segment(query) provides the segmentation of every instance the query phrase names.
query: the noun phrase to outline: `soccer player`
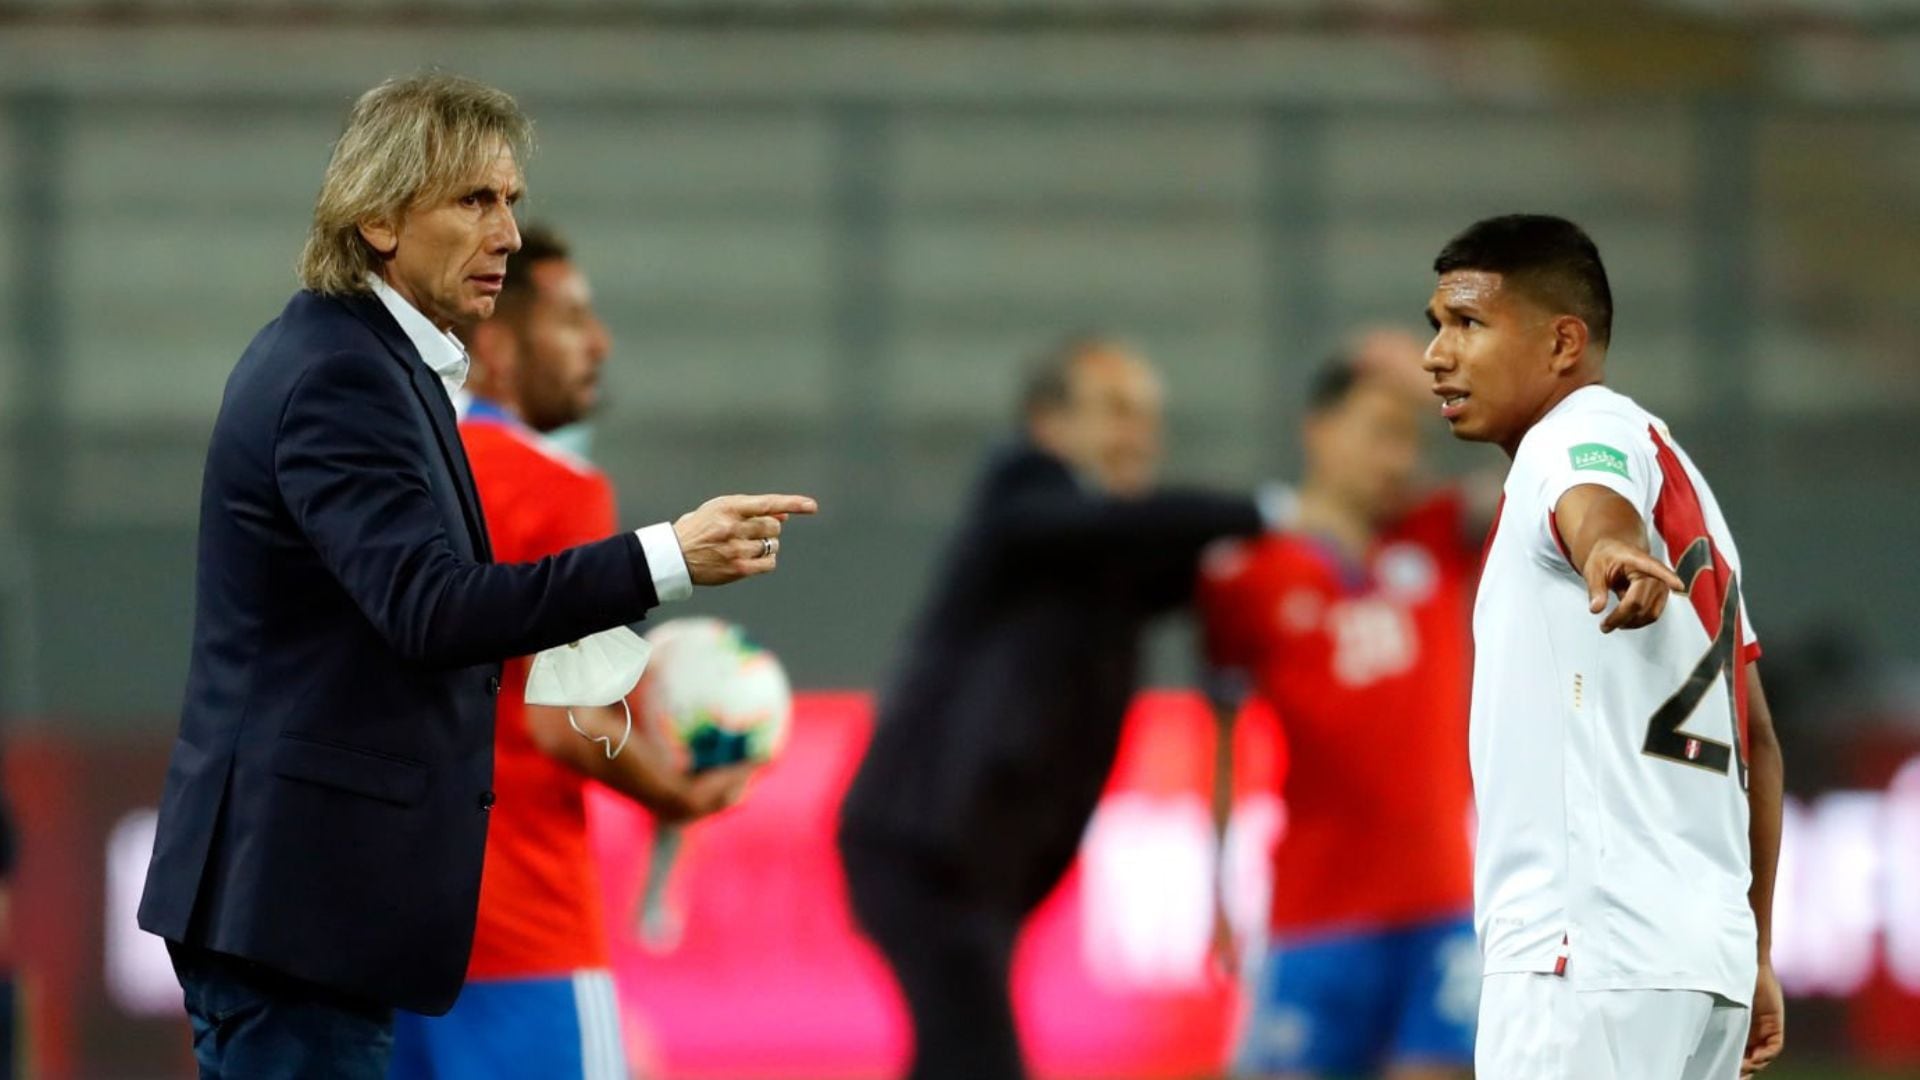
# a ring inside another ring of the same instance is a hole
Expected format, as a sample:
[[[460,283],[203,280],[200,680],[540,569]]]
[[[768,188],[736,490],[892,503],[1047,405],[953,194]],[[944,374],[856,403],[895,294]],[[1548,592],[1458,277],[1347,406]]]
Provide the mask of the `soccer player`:
[[[1743,603],[1739,553],[1708,484],[1661,420],[1603,384],[1613,315],[1609,282],[1596,246],[1578,226],[1557,217],[1518,215],[1479,221],[1448,243],[1433,264],[1439,278],[1427,310],[1436,333],[1425,354],[1442,414],[1456,438],[1496,443],[1512,459],[1475,606],[1470,751],[1479,816],[1474,909],[1485,962],[1475,1066],[1481,1080],[1726,1080],[1774,1061],[1785,1039],[1782,994],[1769,962],[1771,903],[1780,832],[1782,760],[1755,663],[1760,652]]]
[[[497,709],[493,807],[485,854],[478,916],[466,985],[451,1012],[438,1018],[399,1014],[391,1076],[398,1078],[530,1077],[623,1080],[627,1076],[599,890],[589,851],[582,790],[590,778],[633,798],[667,822],[682,822],[720,809],[739,799],[747,773],[738,767],[687,777],[659,738],[638,724],[617,757],[572,730],[565,710],[524,704],[528,659],[507,663]],[[595,312],[587,280],[555,233],[530,226],[508,267],[494,316],[470,332],[471,398],[460,426],[497,560],[527,561],[617,532],[613,488],[602,472],[551,442],[543,434],[585,418],[599,399],[599,373],[612,344]],[[573,710],[584,729],[618,739],[627,714],[616,706],[603,710]]]
[[[1305,474],[1289,529],[1210,552],[1202,574],[1202,619],[1221,726],[1216,811],[1224,819],[1232,793],[1231,741],[1238,688],[1250,685],[1278,712],[1289,750],[1285,830],[1274,852],[1269,954],[1258,967],[1233,1072],[1249,1078],[1381,1075],[1404,1080],[1456,1077],[1470,1064],[1480,971],[1471,922],[1470,787],[1466,759],[1469,648],[1467,610],[1477,552],[1460,494],[1415,495],[1423,405],[1407,378],[1420,378],[1418,342],[1370,336],[1374,357],[1343,356],[1326,365],[1312,384],[1304,427]]]

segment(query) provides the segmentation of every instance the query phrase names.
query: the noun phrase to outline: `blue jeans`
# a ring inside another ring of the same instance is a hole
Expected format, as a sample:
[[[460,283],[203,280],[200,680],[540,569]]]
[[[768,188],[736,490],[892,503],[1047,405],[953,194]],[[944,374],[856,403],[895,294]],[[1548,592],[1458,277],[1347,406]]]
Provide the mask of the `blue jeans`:
[[[393,1046],[394,1011],[391,1007],[357,1000],[230,955],[171,942],[167,943],[185,998],[201,1080],[384,1080]]]

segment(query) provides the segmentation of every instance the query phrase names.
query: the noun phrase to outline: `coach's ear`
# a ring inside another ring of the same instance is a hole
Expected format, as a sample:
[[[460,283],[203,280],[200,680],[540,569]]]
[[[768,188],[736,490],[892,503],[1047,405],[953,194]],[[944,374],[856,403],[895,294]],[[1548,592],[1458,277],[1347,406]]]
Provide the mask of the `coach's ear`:
[[[393,255],[398,245],[397,224],[384,218],[368,218],[357,223],[357,228],[362,239],[380,255],[384,257]]]

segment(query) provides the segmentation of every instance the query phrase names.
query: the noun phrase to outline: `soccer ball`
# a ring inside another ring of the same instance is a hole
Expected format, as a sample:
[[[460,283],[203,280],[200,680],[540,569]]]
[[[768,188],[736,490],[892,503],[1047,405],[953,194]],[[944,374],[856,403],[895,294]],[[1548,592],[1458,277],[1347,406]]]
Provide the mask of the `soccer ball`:
[[[749,640],[739,626],[715,618],[683,618],[664,623],[644,635],[653,650],[637,690],[642,722],[652,724],[687,752],[689,768],[694,772],[742,762],[763,763],[776,757],[785,743],[792,712],[792,695],[786,672],[774,654]]]

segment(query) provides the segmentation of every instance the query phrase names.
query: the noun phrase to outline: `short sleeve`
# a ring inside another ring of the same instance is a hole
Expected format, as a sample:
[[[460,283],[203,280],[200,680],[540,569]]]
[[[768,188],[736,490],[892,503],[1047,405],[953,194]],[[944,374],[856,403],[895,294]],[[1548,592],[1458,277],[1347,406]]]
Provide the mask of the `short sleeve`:
[[[1742,633],[1741,638],[1741,647],[1745,661],[1750,663],[1760,658],[1762,650],[1757,634],[1747,610],[1746,598],[1743,594],[1740,601],[1740,613]]]
[[[1201,560],[1198,605],[1206,663],[1214,669],[1248,669],[1258,651],[1255,639],[1259,631],[1258,622],[1252,614],[1258,607],[1257,544],[1251,541],[1223,540],[1211,545]]]
[[[1553,515],[1562,497],[1574,487],[1591,484],[1609,489],[1631,503],[1644,520],[1649,518],[1658,495],[1659,471],[1644,434],[1627,418],[1603,414],[1579,414],[1547,421],[1530,433],[1521,451],[1524,461],[1516,461],[1517,472],[1524,466],[1524,494],[1537,509],[1536,553],[1558,565],[1566,565],[1566,552]]]

